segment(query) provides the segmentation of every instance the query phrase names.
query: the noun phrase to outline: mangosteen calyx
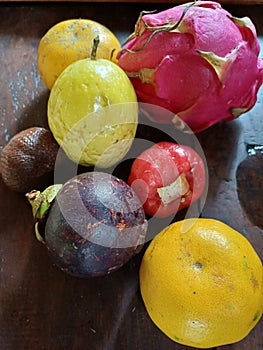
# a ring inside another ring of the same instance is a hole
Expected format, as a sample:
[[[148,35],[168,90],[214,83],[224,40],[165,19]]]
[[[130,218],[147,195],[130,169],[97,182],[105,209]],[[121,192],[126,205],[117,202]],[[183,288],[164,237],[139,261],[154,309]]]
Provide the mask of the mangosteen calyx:
[[[45,243],[44,236],[40,231],[39,226],[45,224],[48,213],[53,202],[57,194],[61,188],[63,184],[55,184],[46,188],[43,192],[36,190],[31,191],[25,195],[32,207],[33,216],[36,222],[35,225],[35,231],[36,237],[40,242]]]

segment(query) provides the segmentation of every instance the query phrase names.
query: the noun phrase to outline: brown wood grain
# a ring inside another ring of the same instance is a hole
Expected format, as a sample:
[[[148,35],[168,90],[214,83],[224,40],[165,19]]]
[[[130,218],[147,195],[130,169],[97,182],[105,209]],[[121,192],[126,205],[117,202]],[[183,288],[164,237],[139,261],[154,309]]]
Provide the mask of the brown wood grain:
[[[70,277],[52,265],[44,245],[38,242],[34,236],[31,210],[23,195],[15,193],[8,189],[0,178],[0,350],[146,350],[191,350],[192,348],[176,344],[170,340],[155,327],[147,315],[139,292],[138,273],[142,253],[132,260],[120,270],[107,277],[86,280]],[[40,79],[37,68],[37,47],[40,39],[52,25],[64,19],[81,17],[97,20],[109,27],[122,40],[131,32],[138,15],[142,9],[153,9],[152,4],[130,3],[49,3],[13,3],[1,2],[0,7],[0,151],[15,133],[30,126],[47,126],[46,107],[49,93]],[[240,165],[247,157],[246,145],[263,144],[263,91],[261,87],[256,106],[250,111],[233,122],[218,124],[199,134],[198,138],[206,156],[209,174],[209,189],[202,216],[216,218],[223,221],[243,233],[255,248],[259,255],[263,260],[263,227],[258,226],[257,215],[262,216],[262,211],[246,212],[251,208],[262,207],[262,192],[255,193],[254,197],[248,196],[245,207],[240,200],[250,188],[238,187],[236,175]],[[233,1],[229,1],[228,8],[235,15],[240,17],[248,15],[252,18],[257,28],[263,49],[263,8],[259,5],[249,6],[253,1],[238,1],[244,5],[235,6]],[[263,350],[263,319],[251,333],[239,343],[218,348],[223,350]],[[159,9],[171,6],[171,2],[157,5]],[[261,181],[252,171],[250,181]]]

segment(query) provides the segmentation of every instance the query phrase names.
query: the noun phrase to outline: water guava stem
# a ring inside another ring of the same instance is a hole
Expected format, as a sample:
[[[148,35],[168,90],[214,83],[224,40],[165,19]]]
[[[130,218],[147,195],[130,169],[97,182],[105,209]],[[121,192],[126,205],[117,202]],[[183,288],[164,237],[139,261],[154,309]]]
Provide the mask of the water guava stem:
[[[97,35],[93,40],[93,44],[91,54],[91,58],[92,60],[96,60],[97,49],[99,44],[99,35]]]

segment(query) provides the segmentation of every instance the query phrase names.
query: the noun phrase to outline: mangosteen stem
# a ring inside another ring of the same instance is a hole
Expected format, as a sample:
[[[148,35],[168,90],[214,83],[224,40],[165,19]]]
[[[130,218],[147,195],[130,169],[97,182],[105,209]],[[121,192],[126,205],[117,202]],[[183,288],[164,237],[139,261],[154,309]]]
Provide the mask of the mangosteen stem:
[[[99,35],[97,35],[93,40],[93,44],[91,54],[91,58],[92,60],[96,60],[97,49],[99,44]]]
[[[45,244],[46,243],[44,237],[44,235],[40,233],[39,226],[39,222],[36,222],[35,225],[35,235],[38,241],[42,243],[43,244]]]
[[[35,234],[37,239],[43,243],[44,243],[44,239],[40,232],[39,227],[39,225],[44,223],[45,221],[51,206],[58,192],[61,188],[63,184],[56,184],[48,187],[42,192],[37,190],[33,190],[28,193],[25,195],[32,207],[32,210],[33,216],[36,222],[35,225]]]
[[[43,220],[46,216],[50,208],[50,207],[58,192],[61,189],[62,185],[60,184],[54,184],[56,185],[52,185],[47,188],[42,192],[41,192],[37,190],[33,190],[30,192],[26,194],[26,199],[27,198],[32,207],[33,217],[38,221],[39,221]]]

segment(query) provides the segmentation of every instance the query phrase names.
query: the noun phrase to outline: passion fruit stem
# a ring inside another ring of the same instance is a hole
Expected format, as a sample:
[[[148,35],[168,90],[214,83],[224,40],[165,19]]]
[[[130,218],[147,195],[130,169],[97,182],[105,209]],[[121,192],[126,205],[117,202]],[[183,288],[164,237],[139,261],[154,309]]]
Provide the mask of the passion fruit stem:
[[[166,186],[159,188],[157,188],[157,191],[162,201],[162,202],[165,206],[167,205],[176,199],[184,195],[189,191],[190,187],[190,186],[186,178],[185,174],[181,174],[174,182]]]
[[[91,54],[91,58],[92,60],[96,60],[97,49],[100,41],[99,39],[99,35],[97,35],[93,40],[93,44]]]

